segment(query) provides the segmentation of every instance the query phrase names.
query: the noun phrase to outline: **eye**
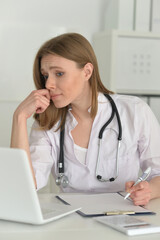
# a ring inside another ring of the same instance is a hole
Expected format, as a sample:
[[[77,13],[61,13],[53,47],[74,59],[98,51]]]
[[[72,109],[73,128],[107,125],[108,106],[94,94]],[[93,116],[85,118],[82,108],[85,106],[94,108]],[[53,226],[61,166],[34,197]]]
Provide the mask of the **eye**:
[[[62,72],[58,72],[57,71],[56,76],[60,77],[64,75],[64,73]]]
[[[46,81],[48,79],[48,75],[42,75],[44,80]]]

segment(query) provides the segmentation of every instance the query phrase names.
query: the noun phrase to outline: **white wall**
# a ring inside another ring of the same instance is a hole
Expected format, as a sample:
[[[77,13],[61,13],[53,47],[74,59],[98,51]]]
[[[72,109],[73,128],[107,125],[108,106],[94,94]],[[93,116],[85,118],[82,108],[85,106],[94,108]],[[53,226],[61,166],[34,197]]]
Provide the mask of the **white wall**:
[[[63,29],[65,28],[68,30],[81,32],[83,34],[90,40],[92,36],[93,32],[101,30],[100,28],[102,23],[101,18],[103,14],[104,10],[104,6],[108,2],[104,0],[13,0],[0,0],[0,23],[7,23],[11,24],[14,23],[42,24],[42,32],[48,24],[54,27],[58,27]]]
[[[0,146],[9,146],[12,118],[13,113],[18,104],[25,98],[34,87],[32,79],[32,68],[34,56],[40,45],[48,39],[56,35],[64,32],[73,31],[81,33],[90,41],[91,41],[93,33],[103,30],[103,26],[104,10],[108,1],[102,0],[26,0],[1,0],[0,3],[0,66],[0,111],[1,115],[0,122]],[[31,119],[28,124],[31,125],[32,121]]]

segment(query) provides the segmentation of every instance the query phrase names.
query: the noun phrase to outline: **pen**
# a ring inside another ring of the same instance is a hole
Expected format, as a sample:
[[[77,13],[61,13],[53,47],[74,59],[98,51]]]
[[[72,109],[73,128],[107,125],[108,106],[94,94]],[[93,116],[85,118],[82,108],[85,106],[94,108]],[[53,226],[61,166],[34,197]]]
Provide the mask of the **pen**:
[[[133,186],[137,185],[139,182],[144,181],[147,179],[151,172],[151,167],[148,167],[144,172],[138,179],[134,184]],[[125,197],[124,196],[124,200],[128,198],[129,197],[131,193],[127,193]]]

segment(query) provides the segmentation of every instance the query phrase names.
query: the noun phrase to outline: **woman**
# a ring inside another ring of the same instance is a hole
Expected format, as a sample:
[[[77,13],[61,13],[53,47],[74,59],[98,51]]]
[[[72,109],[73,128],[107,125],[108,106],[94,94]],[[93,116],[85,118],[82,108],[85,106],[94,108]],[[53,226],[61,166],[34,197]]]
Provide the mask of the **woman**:
[[[67,33],[54,38],[45,43],[37,53],[34,64],[34,80],[37,90],[33,91],[19,106],[16,110],[13,117],[13,124],[11,142],[11,147],[22,148],[27,152],[35,183],[37,189],[41,188],[47,184],[48,178],[51,171],[55,179],[58,175],[58,162],[60,151],[60,132],[64,129],[64,144],[63,148],[64,152],[65,175],[67,175],[69,182],[68,187],[61,189],[66,192],[109,192],[126,191],[131,192],[131,197],[135,205],[147,204],[150,199],[160,197],[160,150],[159,146],[160,140],[160,128],[153,114],[148,106],[143,101],[136,97],[116,95],[104,87],[100,78],[96,58],[93,50],[90,44],[84,37],[79,34],[73,33]],[[122,127],[122,134],[121,147],[117,150],[117,138],[119,131],[116,115],[104,130],[101,147],[99,154],[99,162],[97,166],[99,144],[98,146],[98,138],[99,132],[104,124],[108,121],[112,113],[112,109],[110,101],[103,94],[110,95],[117,107],[120,116]],[[151,165],[152,171],[148,180],[133,186],[138,177],[139,167],[143,171]],[[30,136],[30,148],[27,133],[27,119],[34,115],[35,119]],[[116,170],[116,155],[118,150],[118,177]],[[115,181],[101,181],[103,178],[109,180],[115,179]],[[101,179],[98,180],[96,175],[99,175]]]

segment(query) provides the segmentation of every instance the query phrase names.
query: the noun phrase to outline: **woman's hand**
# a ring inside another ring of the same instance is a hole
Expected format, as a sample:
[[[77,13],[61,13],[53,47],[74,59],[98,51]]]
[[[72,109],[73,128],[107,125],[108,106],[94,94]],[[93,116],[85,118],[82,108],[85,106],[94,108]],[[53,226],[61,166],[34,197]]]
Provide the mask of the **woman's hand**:
[[[32,91],[30,95],[19,105],[15,112],[15,115],[20,115],[24,117],[26,119],[30,118],[32,114],[37,113],[43,113],[47,108],[50,104],[50,95],[48,90],[46,89],[39,89],[41,90],[36,90]]]
[[[134,182],[132,181],[128,182],[127,182],[125,187],[126,191],[127,192],[131,193],[130,196],[130,197],[133,201],[134,205],[146,205],[149,201],[151,198],[151,189],[150,185],[147,181],[143,181],[134,186],[133,187]]]

